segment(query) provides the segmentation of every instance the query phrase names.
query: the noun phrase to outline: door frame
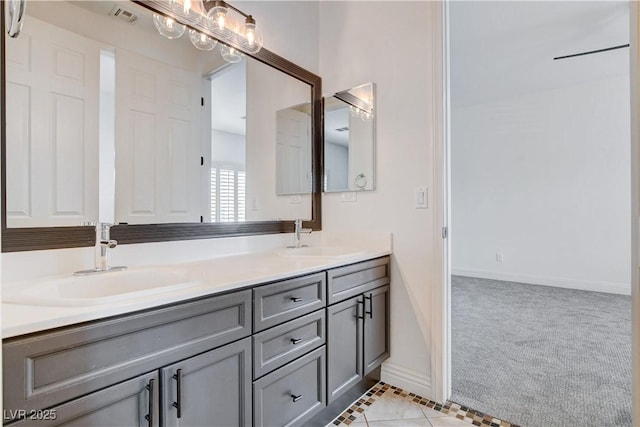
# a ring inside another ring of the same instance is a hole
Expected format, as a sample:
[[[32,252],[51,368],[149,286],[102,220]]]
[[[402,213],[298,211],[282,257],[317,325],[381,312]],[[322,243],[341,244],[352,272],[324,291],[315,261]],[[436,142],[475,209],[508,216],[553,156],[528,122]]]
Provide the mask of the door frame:
[[[451,397],[451,304],[450,300],[451,286],[450,282],[451,272],[449,260],[450,256],[450,195],[449,124],[450,120],[449,109],[449,0],[436,2],[430,2],[432,9],[432,49],[433,53],[432,70],[432,91],[435,102],[433,109],[433,123],[434,159],[433,182],[434,214],[433,245],[434,260],[433,271],[433,288],[430,296],[431,330],[431,385],[432,399],[442,403]]]
[[[632,415],[633,425],[640,425],[640,299],[640,276],[639,272],[640,262],[640,215],[639,204],[640,176],[638,171],[639,159],[639,135],[638,131],[639,111],[638,106],[640,94],[639,68],[638,64],[640,56],[639,50],[640,33],[638,28],[640,20],[640,8],[636,1],[629,1],[630,9],[630,24],[629,28],[630,42],[630,79],[631,101],[630,112],[631,134],[630,148],[631,170],[631,273],[632,313]]]
[[[449,5],[451,0],[432,3],[432,26],[433,30],[432,45],[434,55],[433,68],[434,122],[434,206],[441,207],[434,212],[434,285],[430,300],[432,337],[431,350],[432,395],[436,401],[443,402],[451,397],[451,293],[450,238],[452,231],[450,227],[450,142],[449,39]],[[638,168],[640,161],[639,125],[640,73],[639,63],[640,53],[640,7],[637,2],[630,0],[630,97],[631,101],[630,112],[631,137],[630,144],[631,179],[631,235],[632,347],[632,391],[633,425],[640,425],[640,205],[640,176]],[[441,230],[447,227],[447,238],[439,238]]]

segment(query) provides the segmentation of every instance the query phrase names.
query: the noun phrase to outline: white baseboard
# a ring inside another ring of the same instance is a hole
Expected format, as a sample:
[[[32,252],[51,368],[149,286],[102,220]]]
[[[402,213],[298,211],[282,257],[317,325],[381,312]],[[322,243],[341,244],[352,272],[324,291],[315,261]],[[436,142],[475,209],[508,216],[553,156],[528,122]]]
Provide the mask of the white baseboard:
[[[408,391],[430,399],[432,395],[430,378],[421,373],[387,362],[382,365],[381,377],[381,381],[401,388]]]
[[[481,278],[486,279],[515,282],[572,289],[609,293],[627,295],[631,295],[631,288],[630,284],[606,282],[592,282],[561,278],[535,276],[507,273],[495,272],[476,270],[453,269],[452,274],[460,276]]]

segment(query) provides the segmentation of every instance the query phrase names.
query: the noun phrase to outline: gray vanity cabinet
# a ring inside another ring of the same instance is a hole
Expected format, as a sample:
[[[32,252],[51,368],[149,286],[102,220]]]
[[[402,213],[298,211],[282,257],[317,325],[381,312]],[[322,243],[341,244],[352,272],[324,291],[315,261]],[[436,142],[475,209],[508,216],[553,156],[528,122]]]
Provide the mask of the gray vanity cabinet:
[[[134,426],[143,427],[160,427],[158,398],[159,390],[159,377],[157,371],[155,371],[115,385],[89,395],[58,406],[50,409],[25,411],[26,418],[11,425],[18,427],[88,427]]]
[[[164,425],[168,427],[181,426],[185,427],[218,426],[251,426],[251,393],[252,388],[251,367],[251,338],[244,339],[166,367],[161,370],[163,414]]]
[[[328,287],[329,301],[335,302],[327,307],[327,352],[328,374],[327,380],[328,404],[332,402],[380,365],[385,360],[389,357],[389,310],[390,306],[389,265],[389,258],[386,257],[334,269],[328,271]]]
[[[117,401],[125,417],[129,416],[127,409],[135,399],[136,392],[142,402],[145,393],[140,384],[134,389],[121,390],[119,385],[126,384],[133,378],[144,378],[149,373],[154,373],[154,393],[162,388],[157,375],[161,369],[182,360],[213,350],[240,352],[234,346],[241,339],[250,349],[243,349],[243,375],[248,375],[247,381],[251,381],[250,346],[251,324],[251,290],[237,292],[191,301],[103,320],[76,325],[3,341],[3,354],[4,420],[5,424],[34,412],[54,408],[64,409],[71,419],[86,412],[86,405],[96,408],[94,417],[101,421],[111,408],[100,409],[102,395],[106,401],[119,396],[131,396],[130,400]],[[113,424],[121,416],[105,416],[113,420],[104,425],[139,425],[138,421]],[[155,411],[160,405],[160,399],[152,401]],[[158,416],[151,421],[160,426]],[[84,422],[77,425],[94,425],[92,417],[92,423]],[[244,390],[251,389],[243,383]],[[211,369],[202,371],[210,373]]]

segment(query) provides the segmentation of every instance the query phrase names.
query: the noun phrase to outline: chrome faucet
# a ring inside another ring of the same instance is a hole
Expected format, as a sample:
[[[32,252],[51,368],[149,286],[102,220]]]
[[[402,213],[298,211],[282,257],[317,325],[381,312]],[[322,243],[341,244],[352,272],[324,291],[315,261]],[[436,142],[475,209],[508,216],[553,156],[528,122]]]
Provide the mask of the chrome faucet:
[[[313,230],[309,228],[302,228],[302,220],[297,218],[294,222],[294,245],[290,246],[287,247],[292,248],[300,248],[308,245],[305,245],[301,244],[301,233],[310,234]]]
[[[94,269],[77,271],[73,275],[88,275],[92,274],[126,270],[127,266],[110,266],[110,256],[109,249],[114,249],[117,245],[117,241],[110,238],[110,229],[113,224],[98,222],[95,226],[96,235],[95,256],[95,265]]]

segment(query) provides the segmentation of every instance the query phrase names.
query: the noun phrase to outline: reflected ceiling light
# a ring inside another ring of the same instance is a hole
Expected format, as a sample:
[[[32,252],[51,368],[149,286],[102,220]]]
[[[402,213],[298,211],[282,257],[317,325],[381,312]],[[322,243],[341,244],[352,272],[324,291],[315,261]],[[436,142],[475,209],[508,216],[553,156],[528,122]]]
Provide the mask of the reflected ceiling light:
[[[351,115],[360,119],[365,122],[367,122],[371,120],[373,116],[373,109],[370,110],[372,111],[367,111],[358,107],[351,105],[350,104],[349,108]]]
[[[171,9],[176,16],[186,24],[200,24],[206,16],[206,11],[202,0],[171,0]]]
[[[225,45],[221,45],[220,47],[220,51],[222,56],[227,62],[232,63],[236,63],[240,62],[242,58],[242,54],[236,49],[232,47]]]
[[[181,37],[185,33],[186,26],[178,22],[173,18],[157,14],[153,14],[153,21],[156,28],[160,34],[169,39],[173,39]]]
[[[214,39],[204,34],[190,28],[189,33],[189,37],[192,44],[198,49],[208,51],[214,49],[218,42]]]

